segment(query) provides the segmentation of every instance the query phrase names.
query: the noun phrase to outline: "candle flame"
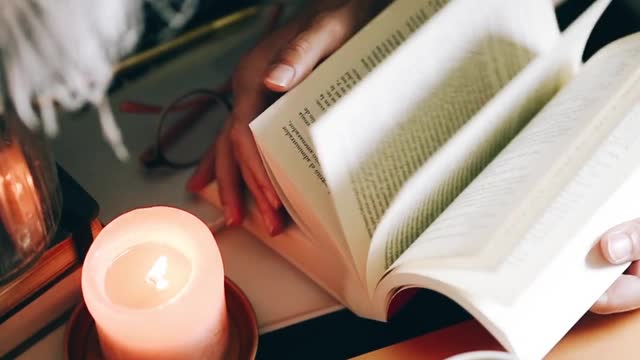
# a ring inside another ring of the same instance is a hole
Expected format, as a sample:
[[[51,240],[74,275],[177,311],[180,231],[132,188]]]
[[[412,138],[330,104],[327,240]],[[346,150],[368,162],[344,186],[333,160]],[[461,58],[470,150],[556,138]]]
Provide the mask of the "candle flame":
[[[167,256],[160,256],[155,262],[147,274],[146,279],[147,283],[151,284],[159,290],[163,290],[167,288],[169,284],[165,276],[167,272],[168,266]]]

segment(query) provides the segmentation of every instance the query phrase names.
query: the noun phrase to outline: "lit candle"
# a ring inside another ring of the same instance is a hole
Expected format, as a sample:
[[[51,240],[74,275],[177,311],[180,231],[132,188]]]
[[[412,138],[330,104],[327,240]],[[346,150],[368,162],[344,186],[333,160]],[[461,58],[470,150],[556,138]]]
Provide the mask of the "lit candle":
[[[108,359],[210,359],[223,358],[228,334],[228,325],[224,289],[224,276],[222,260],[214,238],[207,226],[196,217],[181,210],[165,207],[153,207],[129,212],[112,221],[98,235],[88,252],[84,263],[82,277],[82,292],[88,309],[95,321],[103,354]]]

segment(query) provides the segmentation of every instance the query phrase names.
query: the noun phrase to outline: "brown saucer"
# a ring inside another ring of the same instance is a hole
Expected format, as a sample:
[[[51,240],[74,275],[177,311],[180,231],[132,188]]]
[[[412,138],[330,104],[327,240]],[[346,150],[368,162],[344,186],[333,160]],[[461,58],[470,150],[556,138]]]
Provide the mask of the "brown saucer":
[[[225,292],[229,322],[229,342],[225,359],[234,360],[253,360],[256,356],[258,341],[258,331],[256,317],[250,302],[240,288],[225,276]],[[65,360],[104,360],[99,344],[94,321],[83,301],[77,305],[72,314],[65,335]]]

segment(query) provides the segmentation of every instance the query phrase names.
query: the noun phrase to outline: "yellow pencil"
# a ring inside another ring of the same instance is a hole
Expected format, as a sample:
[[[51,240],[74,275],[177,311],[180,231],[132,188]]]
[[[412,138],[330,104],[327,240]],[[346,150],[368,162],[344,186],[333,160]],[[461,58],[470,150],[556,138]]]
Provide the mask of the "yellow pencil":
[[[114,69],[114,75],[121,72],[151,61],[159,57],[172,51],[195,41],[216,31],[256,15],[261,6],[252,6],[235,12],[226,16],[216,19],[209,23],[201,26],[168,42],[125,59],[116,65]]]

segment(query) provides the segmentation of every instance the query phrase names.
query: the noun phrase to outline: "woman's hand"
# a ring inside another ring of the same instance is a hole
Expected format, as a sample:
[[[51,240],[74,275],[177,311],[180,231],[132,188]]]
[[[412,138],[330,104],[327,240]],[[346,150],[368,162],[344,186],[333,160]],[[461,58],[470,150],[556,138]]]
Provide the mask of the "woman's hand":
[[[593,312],[601,314],[615,313],[640,308],[640,261],[640,219],[635,220],[619,225],[611,229],[601,238],[600,242],[601,252],[608,261],[613,264],[623,264],[631,261],[631,264],[624,274],[620,276],[601,298],[596,302],[592,308]]]
[[[232,88],[234,96],[234,107],[221,133],[187,184],[187,189],[192,192],[198,191],[217,176],[220,196],[227,226],[241,224],[243,217],[243,185],[247,187],[254,198],[267,230],[274,236],[284,228],[282,204],[264,168],[248,124],[254,119],[277,98],[277,93],[286,92],[302,81],[318,63],[335,51],[381,8],[381,0],[326,0],[314,2],[307,13],[299,16],[278,30],[268,35],[240,61],[232,77]]]

